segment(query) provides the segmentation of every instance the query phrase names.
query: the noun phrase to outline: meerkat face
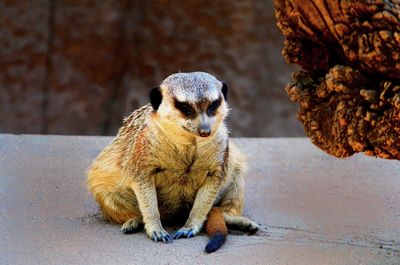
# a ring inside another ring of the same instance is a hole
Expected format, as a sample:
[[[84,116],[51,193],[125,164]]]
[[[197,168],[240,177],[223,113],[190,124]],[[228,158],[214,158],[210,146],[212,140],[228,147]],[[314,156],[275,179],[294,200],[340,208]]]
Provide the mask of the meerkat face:
[[[179,73],[171,75],[164,80],[159,88],[155,88],[150,92],[151,103],[161,122],[172,130],[181,130],[199,137],[207,137],[214,134],[227,115],[229,110],[226,101],[228,86],[223,82],[219,81],[213,76],[207,73],[201,72],[194,72],[192,73]]]

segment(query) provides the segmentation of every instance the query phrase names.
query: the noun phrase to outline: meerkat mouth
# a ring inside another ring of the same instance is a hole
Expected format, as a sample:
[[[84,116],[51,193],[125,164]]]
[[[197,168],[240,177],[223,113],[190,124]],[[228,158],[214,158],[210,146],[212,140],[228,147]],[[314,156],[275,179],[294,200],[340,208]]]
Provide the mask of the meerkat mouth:
[[[181,126],[182,129],[187,132],[195,136],[203,138],[207,138],[211,136],[212,135],[211,131],[207,136],[203,136],[199,133],[195,133],[190,130],[186,127],[185,126]]]

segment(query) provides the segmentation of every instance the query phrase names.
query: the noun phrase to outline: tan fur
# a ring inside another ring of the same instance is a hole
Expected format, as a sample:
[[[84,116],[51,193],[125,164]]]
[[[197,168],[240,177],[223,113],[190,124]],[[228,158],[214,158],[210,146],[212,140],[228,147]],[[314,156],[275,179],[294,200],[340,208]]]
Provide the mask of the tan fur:
[[[198,137],[175,126],[171,119],[161,119],[149,104],[135,111],[125,120],[116,137],[99,155],[88,170],[88,176],[87,180],[88,188],[98,203],[106,219],[119,223],[124,223],[123,230],[135,229],[139,224],[144,223],[146,233],[153,239],[163,239],[168,233],[163,230],[160,220],[170,218],[182,212],[188,212],[189,216],[185,225],[182,229],[192,230],[195,235],[200,231],[208,213],[213,205],[220,205],[228,225],[237,222],[245,222],[244,226],[248,225],[257,226],[253,221],[243,217],[236,219],[231,219],[241,214],[243,208],[245,159],[236,146],[228,140],[227,130],[223,122],[223,117],[216,116],[215,131],[208,137],[204,138]]]

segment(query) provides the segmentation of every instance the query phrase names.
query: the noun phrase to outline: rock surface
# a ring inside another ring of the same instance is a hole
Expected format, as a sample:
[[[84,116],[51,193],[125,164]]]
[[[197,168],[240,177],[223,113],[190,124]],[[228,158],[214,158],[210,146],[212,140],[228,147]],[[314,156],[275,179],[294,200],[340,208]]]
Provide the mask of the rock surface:
[[[143,232],[131,235],[121,234],[119,226],[104,222],[95,203],[85,188],[85,170],[100,151],[112,138],[109,137],[34,136],[0,135],[0,264],[227,264],[320,265],[375,264],[396,265],[400,263],[400,182],[398,161],[390,161],[357,155],[344,161],[327,155],[316,148],[306,139],[250,139],[240,138],[234,140],[248,156],[250,170],[247,175],[245,215],[251,217],[261,225],[262,230],[254,236],[231,233],[225,245],[215,254],[205,254],[204,249],[207,239],[204,233],[192,239],[181,239],[167,245],[150,241]]]

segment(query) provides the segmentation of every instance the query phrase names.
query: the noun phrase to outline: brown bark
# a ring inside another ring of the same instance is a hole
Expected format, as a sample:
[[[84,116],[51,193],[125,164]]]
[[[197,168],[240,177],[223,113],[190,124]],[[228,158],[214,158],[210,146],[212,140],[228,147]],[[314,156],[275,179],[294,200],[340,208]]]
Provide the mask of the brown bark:
[[[316,145],[325,151],[338,157],[346,157],[358,152],[390,159],[400,159],[400,0],[375,1],[291,0],[274,0],[278,26],[286,37],[283,55],[288,63],[298,63],[305,71],[293,73],[293,82],[287,85],[286,89],[292,101],[300,104],[298,118],[303,122],[306,133]]]

